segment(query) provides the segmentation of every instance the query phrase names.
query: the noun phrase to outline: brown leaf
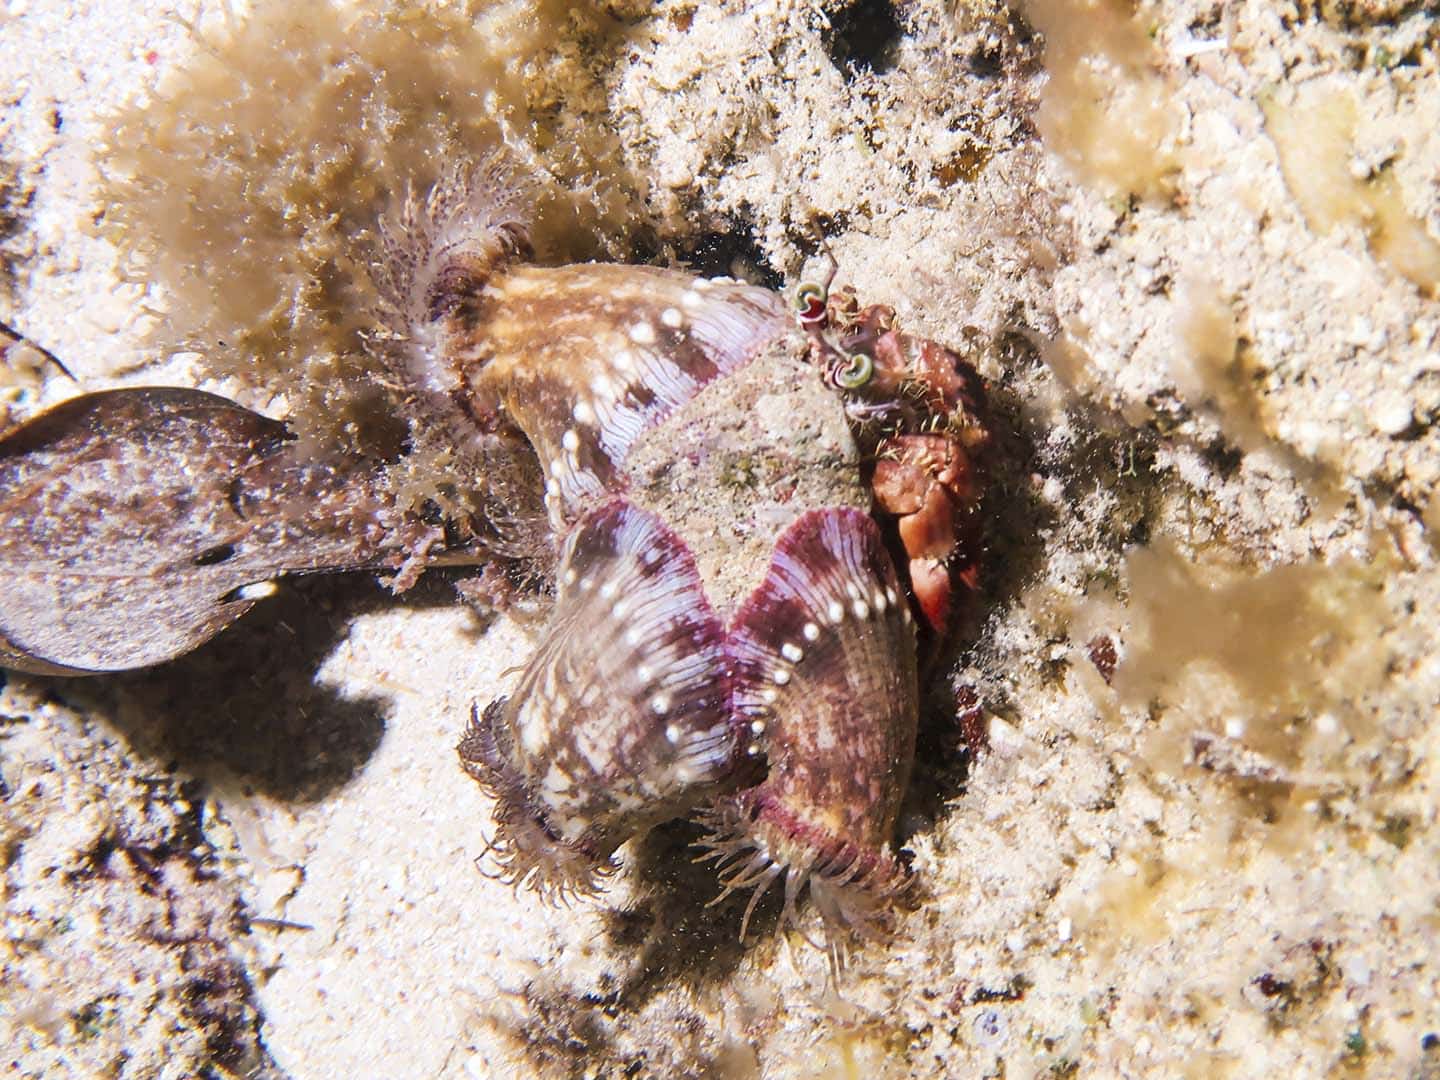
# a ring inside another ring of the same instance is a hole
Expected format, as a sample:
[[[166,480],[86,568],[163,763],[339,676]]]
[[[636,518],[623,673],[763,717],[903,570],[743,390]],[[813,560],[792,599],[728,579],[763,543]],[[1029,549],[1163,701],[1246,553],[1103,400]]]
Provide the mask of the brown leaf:
[[[84,674],[147,666],[167,660],[198,646],[250,609],[267,581],[280,574],[379,566],[386,557],[397,563],[408,541],[368,467],[343,468],[300,458],[285,426],[217,396],[189,389],[147,388],[101,392],[74,398],[0,437],[0,664],[39,673]]]

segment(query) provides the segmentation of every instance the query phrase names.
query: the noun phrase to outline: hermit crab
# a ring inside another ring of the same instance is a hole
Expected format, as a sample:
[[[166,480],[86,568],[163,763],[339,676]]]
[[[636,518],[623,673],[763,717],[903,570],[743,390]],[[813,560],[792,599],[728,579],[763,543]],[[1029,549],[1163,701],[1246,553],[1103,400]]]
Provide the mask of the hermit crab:
[[[797,320],[811,337],[813,351],[832,385],[846,396],[846,408],[870,465],[868,472],[879,512],[894,519],[907,561],[909,585],[932,633],[941,640],[956,621],[958,602],[978,590],[983,534],[978,507],[983,485],[981,466],[991,437],[987,424],[983,384],[976,370],[944,345],[897,331],[894,309],[882,304],[860,308],[851,290],[829,295],[833,264],[824,283],[803,282],[796,293]]]
[[[383,224],[374,275],[384,299],[371,345],[417,438],[443,441],[477,495],[478,515],[455,515],[398,501],[379,464],[310,461],[282,424],[200,391],[155,388],[82,395],[0,437],[0,559],[9,580],[0,605],[0,662],[26,670],[76,675],[158,663],[200,644],[260,600],[275,575],[365,568],[390,570],[399,589],[439,559],[528,558],[553,581],[553,609],[534,655],[505,696],[476,687],[475,706],[458,748],[461,764],[495,799],[495,831],[485,850],[498,875],[552,898],[595,893],[614,869],[617,848],[662,821],[691,816],[709,829],[699,858],[717,862],[722,895],[751,890],[741,932],[766,888],[781,881],[785,917],[795,923],[804,893],[821,914],[834,966],[844,958],[847,931],[873,935],[910,876],[891,846],[916,747],[919,649],[944,639],[961,595],[977,586],[985,422],[981,380],[953,351],[897,330],[893,312],[820,285],[801,286],[793,306],[764,288],[672,269],[613,265],[533,266],[513,177],[494,159],[450,174],[422,197],[407,196]]]

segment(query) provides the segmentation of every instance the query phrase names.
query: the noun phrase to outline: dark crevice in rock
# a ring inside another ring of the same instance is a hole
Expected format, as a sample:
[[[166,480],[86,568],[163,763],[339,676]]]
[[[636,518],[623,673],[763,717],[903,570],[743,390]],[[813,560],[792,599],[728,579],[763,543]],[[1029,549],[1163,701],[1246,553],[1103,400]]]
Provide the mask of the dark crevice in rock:
[[[831,16],[831,27],[826,36],[826,48],[834,63],[848,78],[863,72],[883,74],[895,67],[898,42],[905,32],[894,4],[885,0],[859,0],[844,11]]]

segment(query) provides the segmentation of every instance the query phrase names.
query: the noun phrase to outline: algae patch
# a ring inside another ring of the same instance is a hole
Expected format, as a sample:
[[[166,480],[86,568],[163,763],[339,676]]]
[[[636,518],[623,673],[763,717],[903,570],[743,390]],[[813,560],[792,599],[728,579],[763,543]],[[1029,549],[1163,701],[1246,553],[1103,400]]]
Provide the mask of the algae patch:
[[[1353,89],[1318,80],[1300,86],[1285,100],[1277,93],[1261,99],[1267,129],[1277,149],[1284,178],[1311,229],[1322,236],[1344,226],[1360,229],[1375,255],[1432,298],[1440,294],[1440,243],[1427,230],[1423,220],[1410,213],[1394,171],[1387,162],[1371,171],[1355,160],[1357,135],[1362,117]]]
[[[196,351],[210,376],[232,379],[263,406],[263,390],[279,390],[298,430],[322,447],[390,453],[400,437],[363,348],[377,302],[369,270],[376,218],[409,187],[423,189],[451,161],[475,160],[503,144],[533,179],[534,239],[541,252],[571,258],[601,254],[596,236],[624,234],[640,214],[636,188],[617,161],[616,137],[587,113],[603,106],[604,61],[621,37],[617,20],[602,12],[568,11],[540,3],[451,6],[326,2],[296,6],[264,0],[240,23],[204,21],[195,28],[200,47],[192,61],[163,77],[150,96],[120,111],[98,160],[105,174],[103,231],[125,254],[131,280],[151,286],[152,303],[161,309],[153,340],[162,351]]]
[[[1045,66],[1050,78],[1043,91],[1036,122],[1046,146],[1073,168],[1082,180],[1114,195],[1167,200],[1174,192],[1173,180],[1181,165],[1175,147],[1180,121],[1168,87],[1158,68],[1159,56],[1143,22],[1128,5],[1110,0],[1027,0],[1022,10],[1045,37]]]
[[[1163,725],[1187,743],[1192,732],[1209,731],[1240,740],[1248,748],[1285,767],[1322,766],[1349,739],[1369,739],[1375,727],[1364,706],[1364,695],[1383,681],[1389,656],[1382,643],[1384,605],[1380,595],[1383,571],[1357,563],[1331,566],[1317,563],[1282,566],[1258,573],[1188,562],[1170,542],[1131,551],[1122,570],[1130,596],[1124,655],[1114,671],[1113,685],[1121,702],[1135,707],[1161,700],[1172,718]],[[1170,747],[1156,746],[1158,760],[1178,764],[1184,751],[1178,742]]]

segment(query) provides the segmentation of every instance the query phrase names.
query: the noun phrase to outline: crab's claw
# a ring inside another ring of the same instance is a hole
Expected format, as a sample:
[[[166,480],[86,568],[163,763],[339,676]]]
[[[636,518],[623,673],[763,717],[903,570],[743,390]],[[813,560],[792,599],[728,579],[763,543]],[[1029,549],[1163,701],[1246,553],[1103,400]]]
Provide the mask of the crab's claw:
[[[973,588],[975,582],[964,576],[973,560],[970,517],[980,489],[970,458],[956,440],[947,435],[932,433],[895,436],[885,442],[873,476],[873,489],[880,508],[895,517],[901,543],[909,560],[909,576],[919,607],[931,629],[943,636],[949,628],[953,609],[952,594],[957,569],[961,582]]]

